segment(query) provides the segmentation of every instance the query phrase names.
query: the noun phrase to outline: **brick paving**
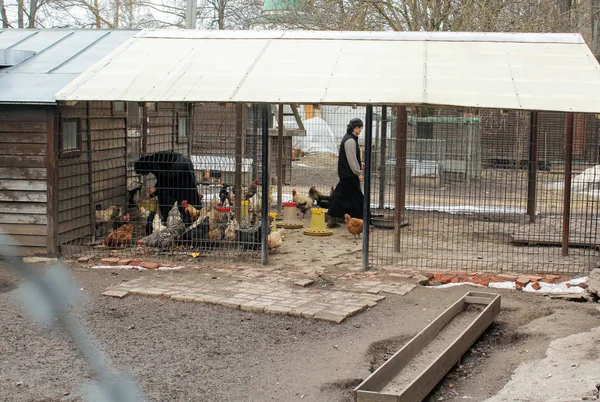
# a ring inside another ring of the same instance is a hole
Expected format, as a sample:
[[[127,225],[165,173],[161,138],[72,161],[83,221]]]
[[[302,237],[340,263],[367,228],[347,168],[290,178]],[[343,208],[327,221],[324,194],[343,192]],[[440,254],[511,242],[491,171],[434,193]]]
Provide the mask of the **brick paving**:
[[[267,269],[258,270],[250,269],[233,273],[225,269],[214,269],[207,273],[196,273],[192,278],[188,275],[161,277],[152,274],[110,287],[106,291],[103,295],[122,298],[130,294],[168,298],[176,301],[214,304],[245,311],[270,314],[281,314],[330,321],[338,323],[373,306],[387,297],[381,293],[390,293],[404,295],[416,286],[410,283],[383,281],[370,278],[339,281],[335,286],[324,289],[317,286],[301,287],[297,284],[299,278],[294,279],[280,275]]]

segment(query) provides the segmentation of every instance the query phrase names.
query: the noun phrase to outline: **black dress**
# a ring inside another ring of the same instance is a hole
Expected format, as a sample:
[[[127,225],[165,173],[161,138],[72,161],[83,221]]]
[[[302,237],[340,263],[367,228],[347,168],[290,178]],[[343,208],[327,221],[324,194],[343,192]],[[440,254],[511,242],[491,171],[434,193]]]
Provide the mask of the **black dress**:
[[[135,171],[139,174],[145,174],[152,173],[156,178],[155,188],[162,220],[165,221],[172,206],[177,201],[181,213],[181,201],[186,200],[189,204],[198,208],[202,206],[197,188],[196,178],[191,160],[182,154],[170,152],[159,152],[153,154],[145,155],[135,162]]]
[[[338,161],[338,175],[340,179],[332,195],[328,212],[331,217],[342,218],[347,214],[354,218],[358,218],[362,219],[363,215],[364,196],[360,186],[360,181],[358,177],[352,170],[349,165],[345,150],[345,142],[354,140],[356,148],[356,155],[359,165],[361,164],[360,150],[357,138],[352,134],[349,131],[342,140],[340,147]]]

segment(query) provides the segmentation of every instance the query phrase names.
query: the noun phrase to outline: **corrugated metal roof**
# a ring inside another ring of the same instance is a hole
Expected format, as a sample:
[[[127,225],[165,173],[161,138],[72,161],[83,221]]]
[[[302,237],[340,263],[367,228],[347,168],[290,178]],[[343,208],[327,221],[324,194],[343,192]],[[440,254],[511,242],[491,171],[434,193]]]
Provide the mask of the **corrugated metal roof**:
[[[0,32],[0,49],[29,50],[36,52],[33,56],[12,67],[0,69],[0,103],[24,103],[47,104],[55,103],[55,94],[80,74],[138,33],[140,31],[80,30],[67,29],[63,30],[7,29]]]
[[[356,32],[200,31],[178,30],[174,31],[147,31],[139,34],[126,46],[108,56],[57,94],[59,100],[99,100],[294,103],[425,104],[516,109],[589,112],[600,113],[600,66],[579,34],[547,34],[380,32]]]

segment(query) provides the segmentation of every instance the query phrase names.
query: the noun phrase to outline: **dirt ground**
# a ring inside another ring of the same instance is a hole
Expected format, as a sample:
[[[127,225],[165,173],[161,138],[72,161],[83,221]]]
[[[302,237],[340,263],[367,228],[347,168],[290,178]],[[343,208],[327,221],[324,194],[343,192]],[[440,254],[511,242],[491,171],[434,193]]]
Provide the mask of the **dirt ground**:
[[[98,340],[103,350],[120,370],[132,374],[148,399],[155,401],[351,401],[351,389],[470,288],[465,286],[439,290],[419,286],[404,296],[390,295],[376,306],[340,324],[291,317],[249,313],[217,306],[171,301],[165,299],[131,296],[121,300],[100,295],[106,287],[139,277],[142,273],[135,271],[94,270],[73,266],[71,271],[80,288],[81,297],[72,309]],[[600,325],[600,317],[594,305],[553,300],[514,291],[499,291],[502,295],[502,310],[496,321],[426,400],[431,401],[483,400],[495,394],[508,380],[513,370],[523,361],[542,357],[550,341]],[[33,323],[16,303],[16,288],[22,283],[0,263],[0,399],[8,401],[74,401],[82,399],[82,388],[91,378],[89,367],[62,331],[55,328],[42,328]],[[189,270],[169,274],[193,278],[199,271]],[[328,273],[343,269],[330,266],[323,276],[328,282],[336,282]],[[167,275],[160,272],[150,272],[155,275]],[[279,269],[286,269],[282,260]]]

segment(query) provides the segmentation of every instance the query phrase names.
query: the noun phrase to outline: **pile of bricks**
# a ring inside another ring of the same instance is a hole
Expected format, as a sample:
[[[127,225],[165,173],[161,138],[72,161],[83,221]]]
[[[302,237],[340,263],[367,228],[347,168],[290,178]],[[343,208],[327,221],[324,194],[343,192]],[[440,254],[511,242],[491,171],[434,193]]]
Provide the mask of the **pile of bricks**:
[[[570,278],[558,275],[525,275],[497,274],[481,272],[476,272],[472,273],[466,272],[456,272],[444,271],[442,272],[434,272],[424,273],[429,279],[427,286],[433,286],[443,284],[468,282],[488,287],[491,282],[505,282],[509,281],[514,282],[517,290],[521,290],[531,282],[533,289],[538,290],[541,288],[540,282],[551,283],[560,283],[569,280]],[[586,284],[576,285],[584,287]]]

